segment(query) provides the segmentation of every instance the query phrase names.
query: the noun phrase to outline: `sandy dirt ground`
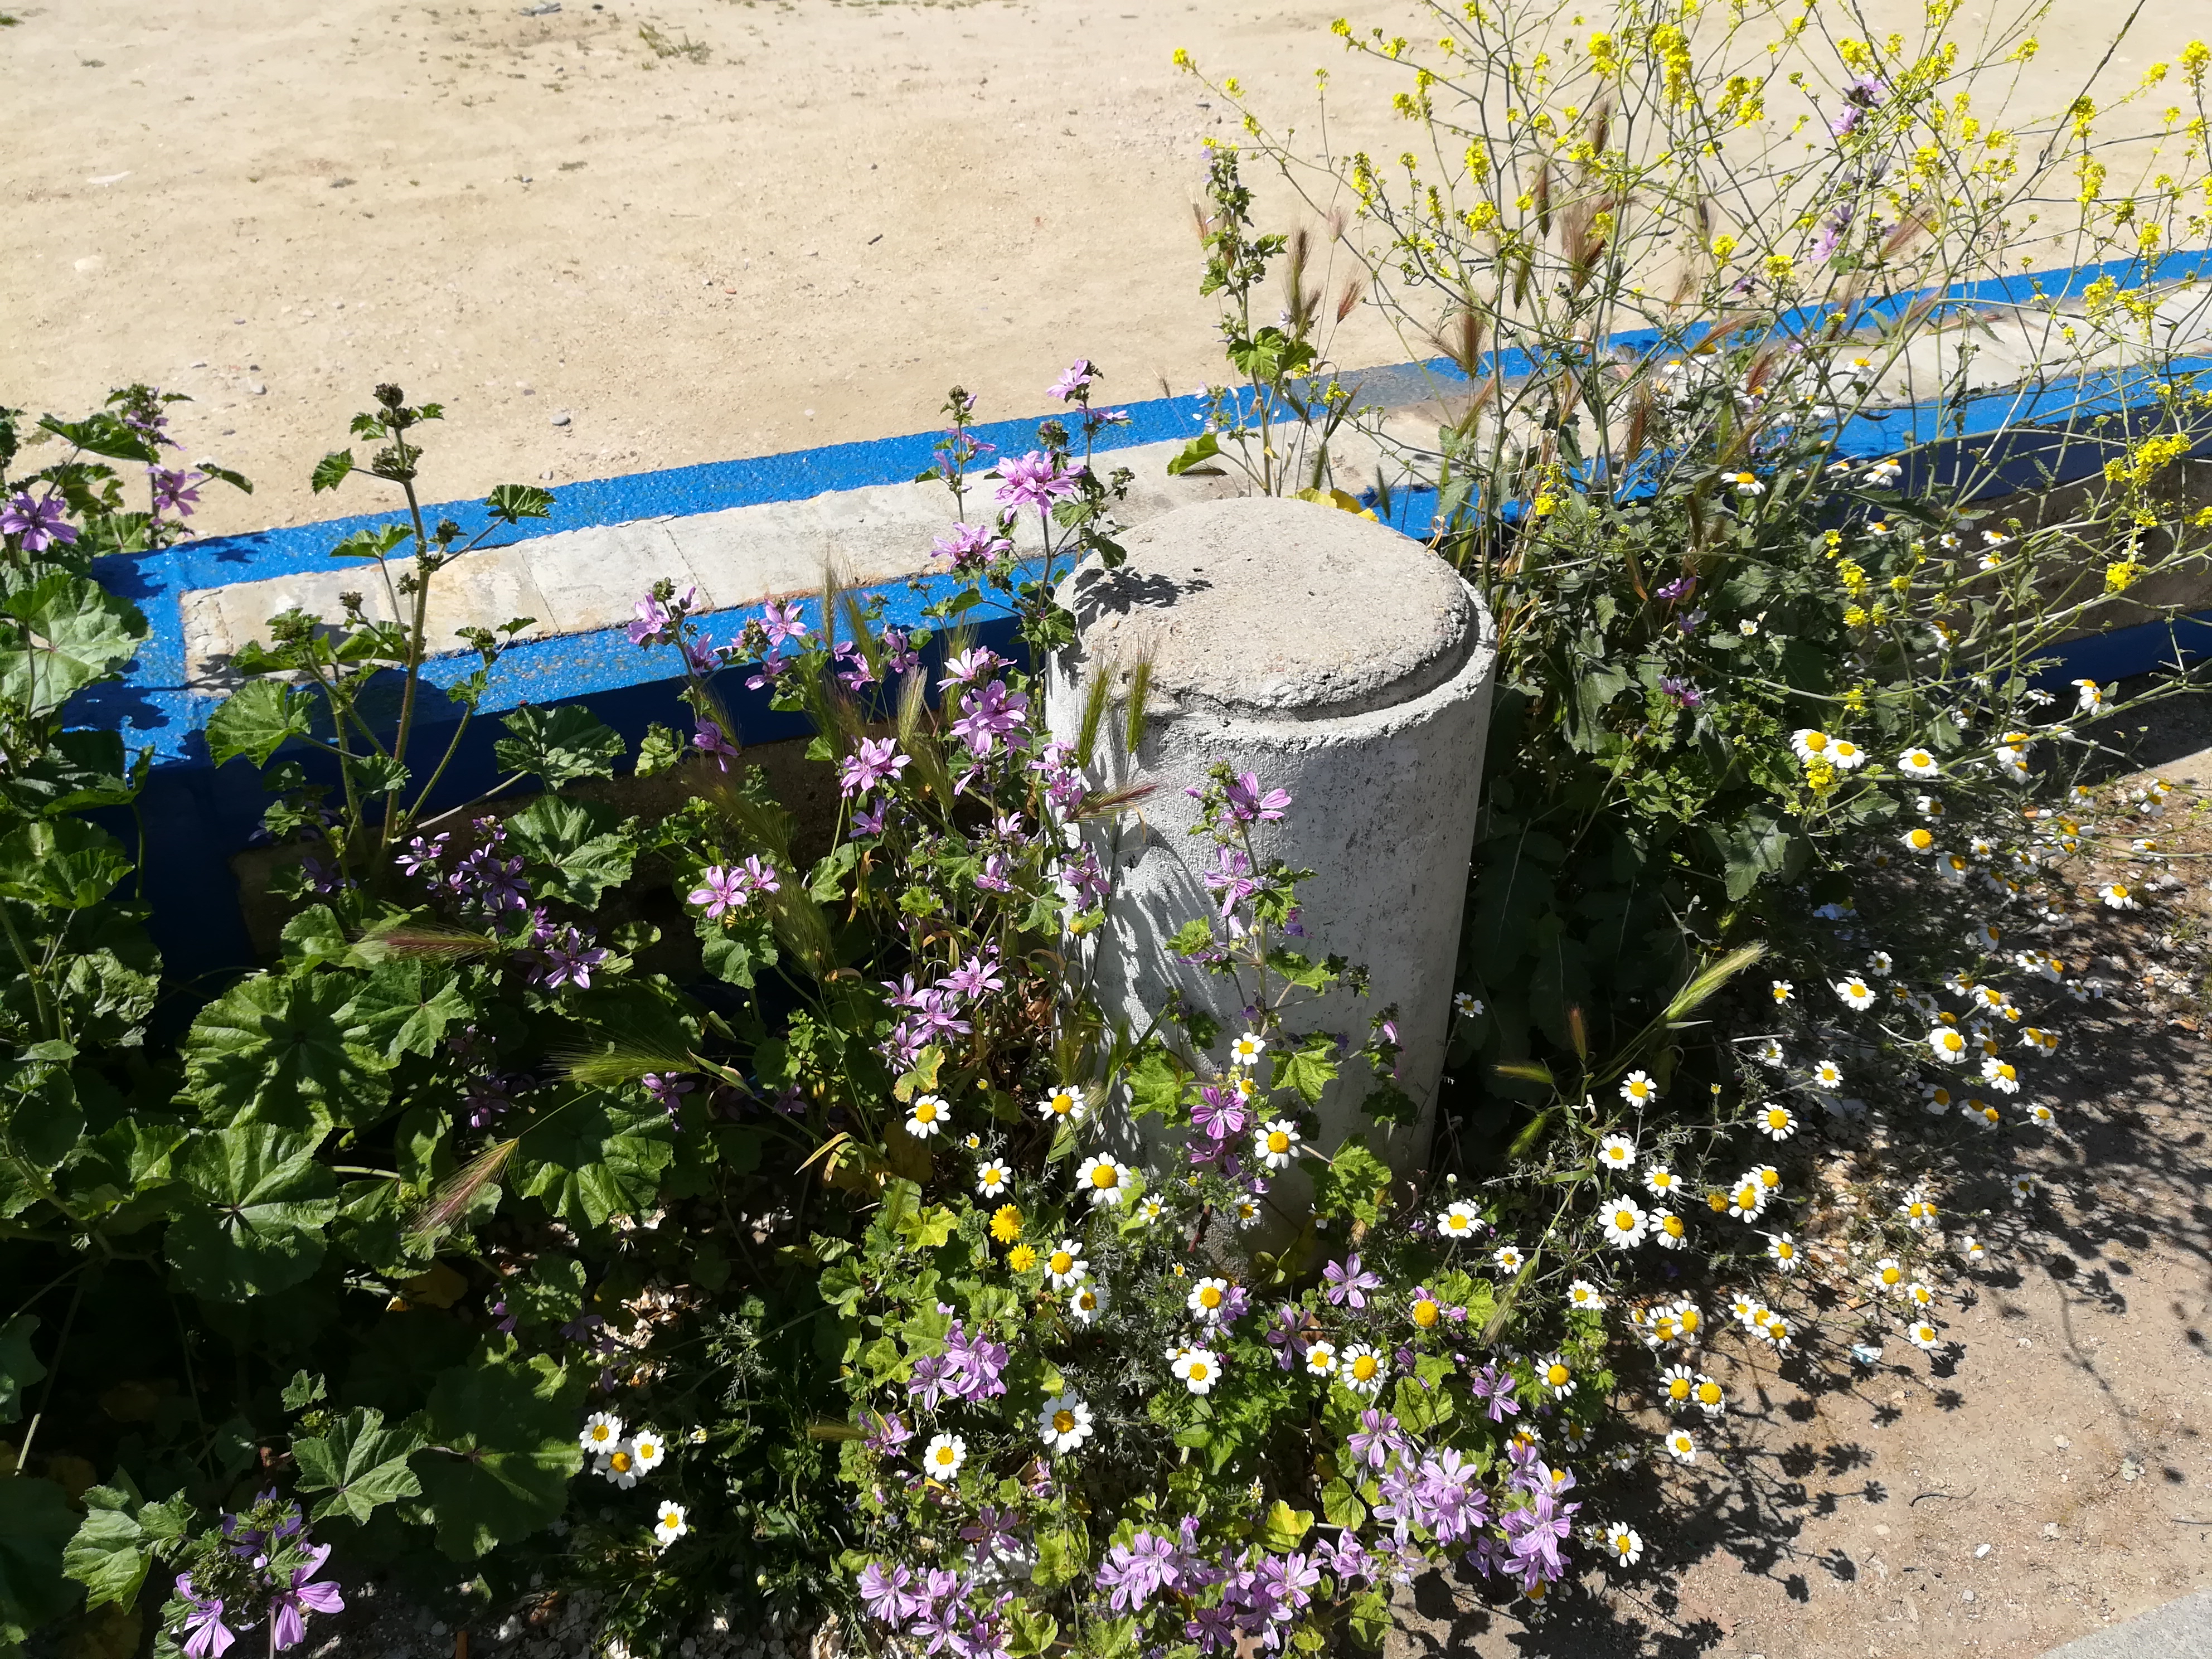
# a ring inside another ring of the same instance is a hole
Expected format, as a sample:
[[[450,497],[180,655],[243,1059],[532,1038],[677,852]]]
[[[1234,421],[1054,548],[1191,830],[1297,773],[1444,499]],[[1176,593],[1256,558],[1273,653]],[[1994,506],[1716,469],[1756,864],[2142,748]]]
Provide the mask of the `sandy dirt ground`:
[[[11,99],[0,187],[14,207],[9,255],[0,265],[1,402],[73,414],[128,380],[149,379],[192,395],[175,422],[189,457],[216,456],[257,481],[251,501],[210,490],[202,524],[222,532],[328,516],[305,479],[380,380],[447,405],[426,484],[441,500],[512,479],[559,482],[925,429],[956,381],[981,394],[987,419],[1048,411],[1042,388],[1078,354],[1097,359],[1119,398],[1184,391],[1221,371],[1191,226],[1206,137],[1234,131],[1224,108],[1170,64],[1179,45],[1216,76],[1239,74],[1271,120],[1314,133],[1313,70],[1331,70],[1330,136],[1392,155],[1409,132],[1326,27],[1344,0],[7,0],[0,62]],[[2058,0],[2020,92],[2028,107],[2069,97],[2114,9],[2087,0]],[[2200,0],[2150,0],[2110,74],[2124,80],[2207,27]],[[1359,313],[1335,343],[1345,366],[1402,361],[1409,346]],[[1379,0],[1347,9],[1357,21],[1426,35],[1413,0]],[[1915,26],[1917,0],[1867,0],[1873,27]]]

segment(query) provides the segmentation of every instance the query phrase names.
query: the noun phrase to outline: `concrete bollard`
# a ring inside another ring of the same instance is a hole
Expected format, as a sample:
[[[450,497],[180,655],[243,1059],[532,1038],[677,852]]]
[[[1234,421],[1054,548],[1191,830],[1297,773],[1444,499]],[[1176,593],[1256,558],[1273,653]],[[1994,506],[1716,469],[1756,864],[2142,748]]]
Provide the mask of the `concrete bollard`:
[[[1429,1147],[1445,1048],[1495,663],[1495,630],[1476,593],[1446,564],[1415,540],[1361,516],[1300,501],[1260,497],[1190,505],[1146,523],[1122,538],[1129,559],[1118,571],[1086,562],[1060,590],[1078,620],[1078,639],[1048,668],[1046,714],[1054,737],[1074,742],[1091,677],[1112,676],[1117,699],[1096,746],[1092,771],[1103,787],[1157,786],[1118,830],[1094,825],[1102,856],[1116,854],[1118,890],[1103,929],[1088,945],[1105,1014],[1141,1030],[1174,987],[1223,1022],[1224,1042],[1246,1024],[1231,984],[1178,960],[1166,945],[1178,928],[1214,905],[1200,878],[1212,852],[1189,793],[1220,761],[1294,797],[1285,822],[1255,825],[1255,852],[1316,872],[1299,890],[1309,957],[1339,954],[1370,969],[1370,995],[1300,1006],[1295,1024],[1364,1038],[1371,1014],[1395,1002],[1401,1049],[1399,1084],[1419,1109],[1415,1123],[1368,1139],[1401,1173],[1420,1166]],[[1354,1060],[1321,1101],[1318,1149],[1327,1154],[1355,1127],[1373,1081]],[[1144,660],[1152,663],[1147,726],[1133,757],[1118,735],[1129,677]],[[1111,1116],[1112,1133],[1133,1150],[1138,1137]]]

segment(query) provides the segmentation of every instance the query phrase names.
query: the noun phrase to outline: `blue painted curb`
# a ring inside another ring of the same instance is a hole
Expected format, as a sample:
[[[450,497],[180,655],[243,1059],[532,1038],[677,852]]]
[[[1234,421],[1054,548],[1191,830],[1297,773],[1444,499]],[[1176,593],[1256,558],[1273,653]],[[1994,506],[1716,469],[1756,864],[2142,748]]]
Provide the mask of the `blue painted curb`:
[[[201,732],[216,701],[185,690],[182,598],[193,590],[328,568],[330,547],[356,531],[406,522],[404,512],[388,511],[182,544],[158,553],[99,560],[99,578],[146,613],[150,634],[125,681],[85,692],[71,706],[72,724],[121,731],[131,746],[153,748],[155,771],[140,807],[144,821],[162,826],[145,876],[155,935],[174,972],[222,971],[252,960],[228,862],[256,830],[267,799],[253,768],[210,766]],[[1952,481],[1978,467],[1993,494],[2090,473],[2103,459],[2095,441],[2019,428],[2041,417],[2124,411],[2148,401],[2148,379],[2111,375],[1856,416],[1838,435],[1839,452],[1862,459],[1910,452],[1908,485]],[[939,431],[564,484],[548,519],[489,544],[518,544],[566,531],[717,511],[912,480],[933,467]],[[482,708],[486,715],[526,704],[584,701],[634,744],[652,720],[678,720],[674,689],[682,670],[672,648],[641,651],[613,629],[524,642],[501,658]],[[1959,284],[1938,295],[1939,306],[1963,307],[2069,296],[2105,276],[2129,284],[2183,280],[2212,269],[2210,249]],[[2092,673],[2105,680],[2212,651],[2212,611],[2174,627],[2157,623],[2072,643],[2057,679]],[[1362,404],[1410,404],[1471,384],[1448,358],[1340,374]],[[1196,399],[1170,397],[1126,404],[1127,422],[1100,430],[1092,446],[1097,453],[1196,434]],[[466,735],[437,805],[454,805],[490,786],[497,721],[479,718]],[[800,726],[729,675],[718,683],[746,741],[795,735]],[[860,591],[884,604],[885,621],[910,625],[951,586],[945,578],[921,578]],[[1613,337],[1609,349],[1644,358],[1693,349],[1710,331],[1702,324],[1673,336],[1647,329]],[[971,427],[972,436],[1005,455],[1030,450],[1042,416]],[[1390,520],[1414,535],[1426,533],[1434,492],[1407,492],[1393,501]],[[1526,376],[1548,365],[1519,351],[1486,355],[1478,378]],[[471,535],[485,527],[482,501],[426,504],[426,521],[450,519]],[[1844,319],[1850,326],[1899,317],[1917,296],[1902,295],[1858,305]],[[447,658],[428,669],[433,684],[448,684],[471,671],[472,660]],[[429,711],[430,735],[459,714],[448,706]],[[1834,309],[1817,307],[1792,319],[1808,330]],[[708,619],[734,628],[743,615],[734,610]],[[2212,368],[2208,357],[2178,365],[2185,373]],[[801,601],[818,629],[818,601]]]

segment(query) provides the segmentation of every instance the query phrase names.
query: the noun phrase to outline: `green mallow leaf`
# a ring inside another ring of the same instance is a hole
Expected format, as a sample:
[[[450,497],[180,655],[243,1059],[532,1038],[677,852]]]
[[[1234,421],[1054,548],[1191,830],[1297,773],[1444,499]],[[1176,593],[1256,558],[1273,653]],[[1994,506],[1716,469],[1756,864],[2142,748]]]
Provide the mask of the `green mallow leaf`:
[[[63,1562],[65,1576],[86,1587],[88,1609],[110,1602],[126,1607],[133,1604],[153,1560],[156,1547],[137,1518],[142,1499],[124,1477],[125,1486],[94,1486],[83,1493],[85,1518],[63,1550]]]
[[[250,1115],[299,1129],[321,1130],[333,1122],[358,1127],[378,1120],[388,1098],[387,1058],[376,1036],[356,1015],[352,998],[361,981],[348,975],[325,973],[311,975],[260,975],[244,980],[199,1014],[185,1042],[186,1097],[212,1121],[225,1121]]]
[[[33,820],[21,825],[0,841],[0,896],[49,908],[82,909],[103,901],[131,871],[131,863],[115,838],[94,824],[73,817]]]
[[[674,1158],[673,1127],[667,1113],[656,1106],[635,1106],[609,1095],[592,1095],[564,1108],[525,1134],[513,1162],[511,1181],[515,1191],[539,1200],[552,1215],[573,1226],[597,1231],[613,1215],[638,1213],[651,1207],[658,1191],[659,1174]]]
[[[169,1225],[167,1251],[187,1288],[213,1301],[241,1302],[298,1284],[311,1275],[324,1258],[325,1230],[338,1211],[331,1171],[315,1160],[317,1137],[290,1133],[268,1123],[248,1123],[198,1135],[181,1159],[181,1173],[197,1202]]]
[[[424,1436],[410,1425],[386,1429],[382,1413],[373,1407],[358,1407],[346,1413],[322,1436],[295,1440],[293,1449],[298,1468],[297,1489],[305,1493],[325,1493],[313,1504],[310,1517],[317,1522],[336,1514],[364,1523],[379,1505],[422,1495],[422,1486],[408,1460],[428,1443]]]
[[[415,1452],[410,1462],[434,1516],[439,1548],[455,1560],[474,1560],[498,1545],[514,1542],[558,1518],[566,1505],[568,1481],[581,1468],[583,1454],[577,1438],[586,1378],[541,1355],[529,1358],[483,1352],[441,1374],[430,1394],[426,1422],[434,1446]]]
[[[217,766],[237,756],[246,756],[258,765],[265,764],[286,740],[307,734],[312,727],[312,706],[308,695],[271,679],[255,680],[226,700],[210,718],[205,734],[210,754]]]
[[[34,715],[58,710],[77,690],[106,678],[132,659],[149,628],[137,609],[88,579],[55,572],[0,601],[0,611],[14,622],[0,658],[0,696],[27,705]]]
[[[627,747],[620,735],[583,707],[573,705],[542,709],[525,703],[501,718],[510,736],[498,739],[494,745],[496,762],[502,769],[538,775],[550,789],[584,777],[611,777]]]
[[[370,1045],[394,1063],[404,1052],[430,1058],[437,1053],[448,1024],[468,1018],[471,1006],[449,970],[419,958],[392,958],[380,963],[352,997],[351,1017]]]
[[[596,907],[605,890],[629,879],[635,849],[626,823],[618,823],[611,811],[594,805],[547,795],[506,821],[506,830],[517,848],[542,868],[550,866],[550,880],[541,874],[537,890],[588,908]]]
[[[22,1392],[46,1376],[47,1369],[38,1360],[32,1347],[32,1337],[40,1322],[38,1316],[22,1313],[0,1327],[0,1423],[21,1420]]]
[[[77,1597],[78,1586],[64,1575],[64,1551],[81,1523],[63,1488],[53,1481],[19,1474],[0,1480],[0,1651],[27,1639],[33,1632],[66,1612]]]

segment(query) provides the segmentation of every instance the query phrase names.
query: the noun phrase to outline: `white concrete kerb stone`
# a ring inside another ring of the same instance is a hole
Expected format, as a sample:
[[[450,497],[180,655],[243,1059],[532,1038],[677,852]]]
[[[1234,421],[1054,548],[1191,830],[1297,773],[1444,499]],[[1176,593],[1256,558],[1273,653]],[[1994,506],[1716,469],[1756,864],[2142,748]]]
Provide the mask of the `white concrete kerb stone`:
[[[1111,675],[1121,696],[1139,662],[1152,663],[1147,723],[1134,757],[1123,752],[1121,707],[1109,713],[1094,755],[1093,775],[1103,787],[1155,787],[1118,830],[1094,822],[1102,856],[1116,848],[1117,891],[1104,926],[1087,944],[1106,1017],[1141,1031],[1174,988],[1223,1022],[1224,1045],[1247,1022],[1233,982],[1179,961],[1167,946],[1177,929],[1215,906],[1201,879],[1213,851],[1191,795],[1218,761],[1294,798],[1284,823],[1254,826],[1255,853],[1316,872],[1299,890],[1307,956],[1340,955],[1370,970],[1369,996],[1304,1001],[1291,1011],[1292,1028],[1339,1030],[1358,1046],[1374,1012],[1395,1003],[1402,1052],[1399,1083],[1419,1110],[1412,1127],[1370,1133],[1369,1144],[1404,1172],[1426,1156],[1444,1056],[1496,657],[1492,622],[1474,591],[1423,544],[1364,517],[1300,501],[1249,497],[1185,507],[1145,523],[1122,538],[1128,562],[1116,571],[1087,561],[1060,590],[1078,620],[1078,638],[1047,670],[1047,719],[1055,738],[1075,741],[1091,678]],[[1328,1153],[1357,1127],[1373,1080],[1355,1060],[1320,1103],[1318,1149]],[[1109,1135],[1133,1152],[1140,1139],[1109,1102]]]

